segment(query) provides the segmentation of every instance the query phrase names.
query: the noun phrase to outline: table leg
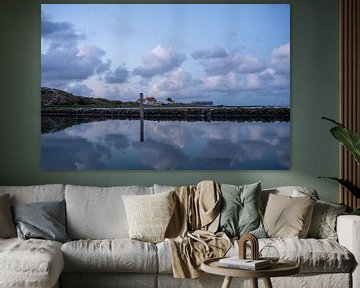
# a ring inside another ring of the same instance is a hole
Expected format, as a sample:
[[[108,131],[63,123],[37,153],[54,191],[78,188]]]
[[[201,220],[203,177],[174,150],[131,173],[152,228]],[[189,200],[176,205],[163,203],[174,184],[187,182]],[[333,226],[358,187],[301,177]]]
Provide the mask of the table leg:
[[[225,276],[222,286],[222,288],[229,288],[232,280],[232,277],[230,276]]]
[[[256,278],[251,278],[252,283],[252,287],[254,288],[258,288],[258,279]]]
[[[267,278],[263,278],[265,286],[265,288],[273,288],[270,278],[266,277]]]

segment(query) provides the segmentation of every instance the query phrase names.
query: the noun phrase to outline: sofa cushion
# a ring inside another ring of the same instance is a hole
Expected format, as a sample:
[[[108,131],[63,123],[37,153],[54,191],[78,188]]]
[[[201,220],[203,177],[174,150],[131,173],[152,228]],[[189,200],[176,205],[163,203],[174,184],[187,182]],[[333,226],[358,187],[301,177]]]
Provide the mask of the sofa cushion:
[[[266,234],[262,224],[260,212],[260,204],[261,182],[241,186],[224,184],[221,185],[222,199],[222,204],[219,231],[225,232],[230,237],[239,237],[243,234],[250,233],[259,238],[265,238]]]
[[[315,189],[309,187],[299,186],[282,186],[284,187],[279,187],[263,189],[261,195],[261,199],[262,211],[265,212],[266,205],[270,194],[293,197],[303,197],[310,196],[310,197],[315,199],[319,199],[319,197]]]
[[[53,287],[57,281],[63,269],[64,265],[63,256],[61,252],[61,243],[54,241],[36,239],[24,240],[16,238],[10,239],[0,239],[0,287],[29,287],[27,288],[35,287],[39,288],[44,287]]]
[[[347,208],[345,205],[341,205],[318,200],[315,204],[310,227],[307,237],[312,238],[320,239],[324,239],[329,238],[327,239],[337,240],[336,223],[337,217],[345,212]]]
[[[28,203],[44,201],[59,201],[64,200],[64,196],[65,186],[62,184],[47,184],[45,185],[23,186],[0,186],[0,195],[6,194],[10,194],[11,204],[22,203]]]
[[[122,199],[122,195],[140,195],[153,193],[153,187],[132,186],[102,187],[104,188],[89,186],[66,185],[65,192],[67,223],[67,230],[68,236],[72,239],[105,239],[128,238],[128,227],[125,210]]]
[[[169,241],[163,241],[161,242],[156,244],[157,249],[158,263],[159,267],[158,268],[158,272],[161,274],[172,274],[171,249],[171,247]]]
[[[286,239],[263,239],[264,246],[267,245],[274,246],[278,251],[281,258],[294,261],[301,265],[301,271],[316,272],[350,272],[354,263],[353,255],[343,246],[342,246],[337,242],[333,240],[323,239]]]
[[[14,205],[13,208],[14,220],[16,224],[17,231],[19,238],[26,239],[35,238],[51,240],[55,240],[61,242],[65,242],[70,240],[66,234],[65,223],[65,200],[60,201],[51,201],[28,203],[29,204],[19,203]]]
[[[173,195],[173,191],[152,195],[124,195],[123,198],[125,208],[129,227],[129,238],[154,243],[163,241],[166,230],[174,211],[175,205],[175,201]]]
[[[168,192],[175,190],[177,186],[173,186],[163,185],[155,184],[153,185],[154,193],[155,194],[156,194]]]
[[[0,196],[0,238],[9,238],[16,237],[16,231],[11,211],[10,196],[7,194],[5,194]]]
[[[284,238],[265,238],[263,239],[259,239],[259,249],[261,250],[265,245],[274,246],[279,253],[281,259],[285,259],[294,261],[300,265],[302,273],[347,273],[351,271],[354,264],[353,255],[344,247],[334,240],[326,239],[312,239]],[[171,255],[171,249],[168,241],[164,241],[157,244],[159,267],[159,273],[164,274],[172,274]],[[235,240],[230,250],[228,251],[227,256],[233,256],[238,255],[239,248],[237,240],[236,242]],[[248,251],[248,258],[250,255],[250,248]]]
[[[68,242],[63,245],[61,249],[63,253],[65,262],[65,272],[120,272],[143,273],[156,273],[158,267],[157,262],[157,256],[156,245],[149,243],[135,240],[125,239],[106,239],[102,240],[81,240]]]
[[[350,272],[354,264],[354,259],[352,254],[343,246],[334,240],[326,239],[315,239],[307,238],[309,239],[291,238],[269,238],[265,239],[259,239],[259,251],[265,246],[274,246],[278,252],[281,259],[285,259],[293,261],[297,263],[301,266],[301,272],[316,273],[325,273],[332,272],[336,273],[345,272]],[[237,241],[228,252],[228,256],[235,256],[238,250]]]
[[[280,237],[284,238],[293,237],[298,237],[305,238],[309,229],[313,210],[316,200],[308,196],[306,197],[292,197],[270,194],[269,199],[267,204],[263,221],[264,227],[269,237]]]

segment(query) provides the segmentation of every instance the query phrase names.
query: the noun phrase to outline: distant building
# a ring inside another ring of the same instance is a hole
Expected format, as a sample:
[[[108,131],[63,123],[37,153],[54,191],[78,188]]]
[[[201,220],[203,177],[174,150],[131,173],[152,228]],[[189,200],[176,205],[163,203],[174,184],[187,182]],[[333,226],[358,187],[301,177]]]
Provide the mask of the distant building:
[[[157,99],[154,97],[145,97],[145,98],[144,100],[146,105],[156,105],[157,103]]]
[[[191,104],[196,105],[211,106],[213,105],[213,101],[194,101],[192,102],[191,103]]]
[[[147,97],[145,97],[144,100],[144,104],[147,105],[158,105],[160,104],[155,97],[149,96]],[[140,103],[140,99],[139,100],[138,98],[137,103]]]

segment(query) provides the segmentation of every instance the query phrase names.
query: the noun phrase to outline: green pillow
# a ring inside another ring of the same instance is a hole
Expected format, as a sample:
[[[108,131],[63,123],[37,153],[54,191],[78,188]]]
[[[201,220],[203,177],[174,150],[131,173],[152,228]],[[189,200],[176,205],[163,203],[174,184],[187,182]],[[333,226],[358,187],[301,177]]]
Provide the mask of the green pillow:
[[[221,185],[222,197],[223,197],[222,206],[220,217],[219,231],[225,232],[230,237],[239,237],[244,234],[252,234],[258,238],[266,238],[266,234],[262,224],[260,213],[260,208],[261,182],[256,182],[258,183],[240,186],[224,184]]]

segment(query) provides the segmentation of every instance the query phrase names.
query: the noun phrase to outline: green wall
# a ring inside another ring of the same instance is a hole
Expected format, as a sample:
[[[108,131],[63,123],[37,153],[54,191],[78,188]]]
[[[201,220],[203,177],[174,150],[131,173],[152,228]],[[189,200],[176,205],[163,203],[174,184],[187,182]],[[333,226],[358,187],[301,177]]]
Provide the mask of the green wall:
[[[338,61],[338,0],[290,0],[292,12],[291,45],[291,110],[292,168],[288,171],[124,171],[41,172],[40,167],[40,3],[119,3],[119,1],[73,1],[1,0],[0,5],[0,29],[1,33],[0,52],[0,133],[0,185],[23,185],[43,183],[66,183],[103,186],[140,184],[151,185],[155,183],[173,185],[192,184],[204,179],[213,179],[221,183],[241,184],[262,180],[265,187],[285,185],[308,185],[316,188],[324,200],[338,201],[338,186],[333,182],[316,178],[320,175],[337,176],[339,167],[338,158],[338,147],[336,141],[332,139],[328,130],[332,126],[320,119],[322,115],[338,119],[338,80],[339,76]],[[289,1],[261,1],[261,3],[289,3]],[[232,3],[255,3],[254,1],[232,1]]]

